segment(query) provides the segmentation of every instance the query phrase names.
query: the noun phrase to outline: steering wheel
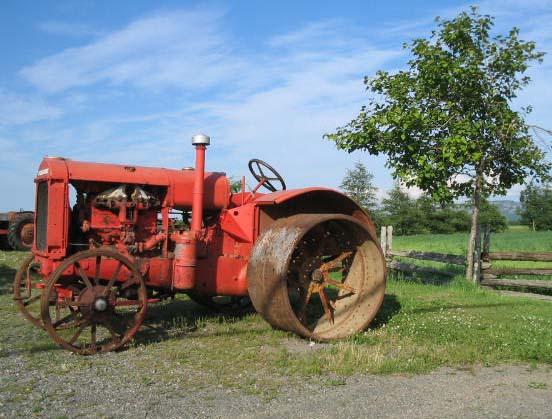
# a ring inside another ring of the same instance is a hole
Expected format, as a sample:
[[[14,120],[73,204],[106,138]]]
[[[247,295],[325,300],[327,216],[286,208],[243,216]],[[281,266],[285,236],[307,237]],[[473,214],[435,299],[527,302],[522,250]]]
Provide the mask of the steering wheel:
[[[271,192],[276,192],[278,189],[270,182],[274,181],[278,181],[281,187],[281,190],[286,190],[286,185],[282,177],[275,169],[265,162],[261,160],[257,159],[251,159],[248,164],[249,169],[254,178],[264,186],[268,190]],[[263,171],[263,167],[267,170],[269,175],[267,176]]]

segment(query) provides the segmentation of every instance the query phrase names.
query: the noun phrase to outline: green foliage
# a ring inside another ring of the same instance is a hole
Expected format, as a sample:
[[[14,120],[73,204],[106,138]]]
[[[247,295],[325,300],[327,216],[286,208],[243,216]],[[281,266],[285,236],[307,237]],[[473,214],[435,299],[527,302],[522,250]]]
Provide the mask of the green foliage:
[[[349,124],[325,136],[345,151],[365,150],[374,155],[384,154],[395,178],[400,178],[406,186],[415,186],[425,191],[439,202],[450,202],[457,197],[482,193],[496,195],[504,194],[513,185],[522,183],[528,175],[547,177],[551,165],[543,160],[544,154],[534,142],[524,120],[524,114],[530,112],[530,106],[521,113],[512,109],[511,102],[530,79],[525,73],[531,61],[541,62],[544,54],[536,50],[535,43],[520,40],[518,28],[511,29],[508,34],[491,37],[490,32],[495,20],[490,16],[478,14],[476,7],[469,12],[463,12],[451,20],[438,20],[438,29],[433,31],[429,39],[415,39],[408,47],[412,55],[408,69],[392,74],[381,70],[372,78],[365,78],[366,89],[372,94],[369,102]]]
[[[426,194],[418,199],[413,199],[396,184],[382,203],[382,222],[387,225],[393,225],[394,231],[397,235],[407,235],[427,233],[447,234],[462,231],[467,231],[469,227],[469,215],[461,209],[457,209],[450,205],[443,205],[439,206],[429,197]]]
[[[424,227],[421,222],[422,218],[422,214],[417,207],[415,200],[410,197],[406,192],[402,190],[398,183],[388,192],[387,197],[382,200],[381,210],[383,214],[383,220],[385,224],[393,226],[395,235],[406,235],[420,233],[424,232]]]
[[[377,189],[373,184],[373,174],[371,174],[361,162],[356,162],[353,169],[347,169],[347,173],[340,186],[344,193],[360,205],[364,209],[368,212],[372,212],[376,205],[376,195]]]
[[[542,187],[537,187],[534,183],[530,183],[520,194],[520,201],[522,206],[520,212],[522,223],[530,227],[533,231],[538,230],[552,230],[552,190],[546,185]]]
[[[237,193],[241,192],[241,179],[236,179],[232,177],[229,179],[230,183],[230,189],[232,193]]]
[[[504,216],[499,210],[497,206],[490,203],[486,199],[482,199],[481,202],[480,209],[479,222],[481,226],[489,225],[492,232],[502,232],[506,231],[508,227],[507,220]]]

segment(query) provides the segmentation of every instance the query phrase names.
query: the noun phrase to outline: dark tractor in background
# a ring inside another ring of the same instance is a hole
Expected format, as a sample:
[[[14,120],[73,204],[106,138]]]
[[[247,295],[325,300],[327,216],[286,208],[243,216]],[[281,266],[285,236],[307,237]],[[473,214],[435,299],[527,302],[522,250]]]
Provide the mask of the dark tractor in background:
[[[0,213],[0,249],[10,249],[23,251],[30,250],[33,244],[34,234],[34,213],[29,211],[22,211],[18,212],[14,212]]]

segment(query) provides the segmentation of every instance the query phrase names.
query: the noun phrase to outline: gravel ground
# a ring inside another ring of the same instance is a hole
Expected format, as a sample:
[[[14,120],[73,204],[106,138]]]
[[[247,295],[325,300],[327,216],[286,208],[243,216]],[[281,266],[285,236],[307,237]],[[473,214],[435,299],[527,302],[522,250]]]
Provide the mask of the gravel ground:
[[[168,386],[157,383],[152,370],[152,381],[147,376],[144,380],[129,379],[132,375],[132,361],[123,360],[116,354],[107,354],[100,364],[91,357],[87,368],[64,371],[64,364],[58,367],[60,371],[51,374],[43,369],[35,369],[16,354],[3,358],[0,385],[4,390],[0,395],[0,417],[136,417],[267,417],[321,417],[425,417],[518,417],[537,418],[552,417],[552,370],[550,366],[505,365],[465,370],[443,368],[426,375],[404,376],[385,376],[361,375],[317,383],[312,381],[302,387],[293,384],[287,393],[283,391],[273,399],[268,400],[244,393],[240,390],[211,385],[194,388],[192,373],[187,382],[175,383]]]

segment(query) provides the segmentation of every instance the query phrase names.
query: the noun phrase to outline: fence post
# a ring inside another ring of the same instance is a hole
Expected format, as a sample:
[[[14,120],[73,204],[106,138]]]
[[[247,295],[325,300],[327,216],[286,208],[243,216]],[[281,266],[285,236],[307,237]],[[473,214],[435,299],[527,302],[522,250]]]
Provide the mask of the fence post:
[[[490,261],[489,260],[490,247],[491,239],[491,229],[489,224],[487,224],[484,229],[483,242],[482,254],[481,259],[486,262]]]
[[[387,226],[387,247],[386,254],[389,254],[389,258],[390,257],[392,256],[390,254],[392,250],[393,232],[393,226]]]
[[[473,260],[473,279],[472,279],[475,284],[479,284],[480,280],[481,272],[481,229],[480,225],[477,225],[475,243],[474,255]]]
[[[384,226],[381,227],[380,242],[381,247],[384,257],[388,256],[387,255],[387,228]]]

